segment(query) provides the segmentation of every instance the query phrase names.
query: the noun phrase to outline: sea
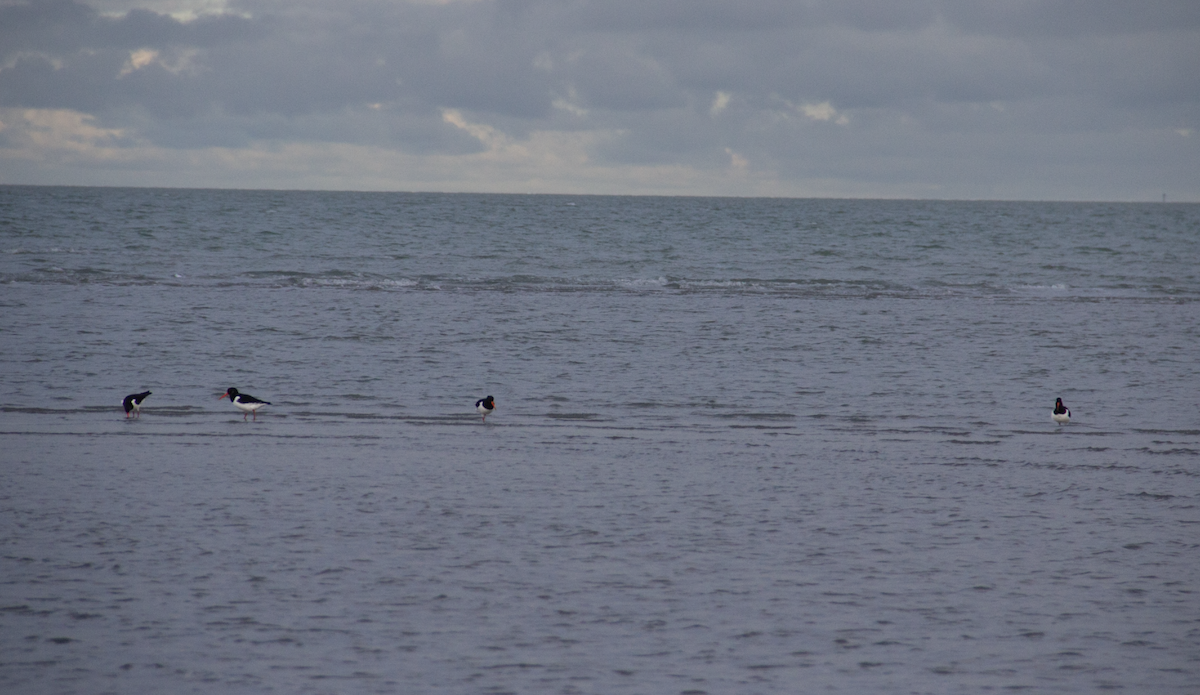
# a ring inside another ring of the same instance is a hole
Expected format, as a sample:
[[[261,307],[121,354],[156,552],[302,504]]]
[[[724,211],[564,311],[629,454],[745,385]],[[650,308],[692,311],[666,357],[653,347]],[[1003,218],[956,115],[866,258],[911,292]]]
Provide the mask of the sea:
[[[1,186],[0,191],[0,693],[427,694],[1084,693],[1200,693],[1200,205],[205,190]],[[230,386],[271,403],[249,418],[221,397]],[[137,418],[121,409],[125,395],[151,390]],[[1072,410],[1069,424],[1050,420],[1056,397]],[[491,394],[497,408],[484,419],[474,403]]]

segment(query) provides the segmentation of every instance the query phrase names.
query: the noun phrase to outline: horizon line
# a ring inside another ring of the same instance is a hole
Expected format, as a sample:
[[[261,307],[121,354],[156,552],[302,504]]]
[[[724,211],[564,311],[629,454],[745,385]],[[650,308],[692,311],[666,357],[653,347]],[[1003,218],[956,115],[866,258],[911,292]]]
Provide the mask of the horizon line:
[[[0,183],[0,188],[58,188],[169,191],[202,191],[280,193],[339,193],[397,195],[530,196],[614,198],[654,198],[759,200],[913,202],[1038,203],[1192,205],[1198,205],[1200,201],[1181,201],[1167,200],[1164,193],[1162,200],[1096,199],[1035,199],[1013,198],[935,198],[824,196],[778,196],[635,193],[592,193],[460,191],[353,189],[266,188],[198,186],[137,186],[125,185]]]

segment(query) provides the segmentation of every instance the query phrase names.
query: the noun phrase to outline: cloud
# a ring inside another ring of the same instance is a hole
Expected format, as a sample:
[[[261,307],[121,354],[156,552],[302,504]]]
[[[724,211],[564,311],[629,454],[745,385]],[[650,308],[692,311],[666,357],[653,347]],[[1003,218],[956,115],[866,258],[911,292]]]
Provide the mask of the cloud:
[[[472,123],[468,122],[457,109],[444,109],[442,115],[443,121],[465,132],[480,142],[488,152],[494,153],[505,149],[510,143],[509,138],[491,126]]]
[[[721,91],[717,91],[715,95],[709,110],[710,115],[715,117],[727,108],[732,97],[730,93]]]
[[[574,89],[570,89],[571,98],[557,98],[551,103],[555,108],[565,111],[579,118],[585,118],[588,114],[588,110],[576,104],[577,96]]]
[[[118,75],[118,77],[122,77],[157,61],[159,55],[158,51],[150,49],[141,49],[131,52],[129,59]]]
[[[839,125],[847,125],[849,121],[848,117],[840,113],[832,106],[830,102],[826,101],[819,103],[815,103],[803,104],[798,107],[799,111],[808,118],[814,121],[832,121]]]
[[[744,172],[749,166],[749,161],[731,149],[727,147],[724,151],[730,156],[730,165],[733,170],[740,172]]]
[[[128,133],[121,129],[99,127],[92,116],[68,110],[52,109],[0,109],[0,151],[7,157],[30,160],[48,159],[59,162],[69,160],[88,163],[127,159]]]
[[[172,180],[220,184],[224,170],[238,186],[248,171],[259,172],[261,186],[291,186],[286,162],[325,162],[342,177],[317,178],[355,187],[403,186],[477,185],[495,191],[516,182],[634,192],[703,185],[692,192],[832,193],[964,197],[1139,197],[1151,180],[1200,181],[1193,132],[1200,117],[1200,4],[1095,0],[1081,14],[1078,0],[1024,0],[1015,3],[859,0],[577,0],[567,3],[550,0],[2,0],[0,4],[0,106],[6,113],[75,114],[74,127],[54,126],[60,144],[40,151],[29,133],[50,131],[20,119],[21,157],[0,162],[0,183],[66,176],[63,142],[80,144],[74,155],[84,169],[125,158],[124,181],[159,182],[165,161],[181,168]],[[403,162],[406,171],[436,172],[425,184],[382,162]],[[241,151],[254,166],[242,169],[230,164]],[[360,175],[343,157],[366,157]],[[1173,199],[1200,198],[1198,183]],[[676,178],[648,184],[651,171]]]
[[[146,11],[165,16],[181,22],[190,22],[202,17],[225,15],[249,17],[248,11],[240,9],[238,0],[91,0],[86,3],[103,17],[120,18],[132,11]]]
[[[160,51],[155,49],[143,48],[131,52],[128,59],[118,74],[118,78],[124,77],[138,70],[152,66],[157,66],[169,72],[176,74],[193,68],[193,60],[198,53],[195,49],[179,51],[170,60],[164,59]]]

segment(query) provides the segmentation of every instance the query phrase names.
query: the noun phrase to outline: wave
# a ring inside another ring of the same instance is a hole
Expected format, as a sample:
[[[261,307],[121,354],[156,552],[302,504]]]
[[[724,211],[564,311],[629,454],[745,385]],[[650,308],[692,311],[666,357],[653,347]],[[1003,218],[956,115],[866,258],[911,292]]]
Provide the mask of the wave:
[[[230,275],[130,272],[100,267],[67,267],[48,265],[21,272],[0,272],[0,285],[72,285],[192,287],[402,292],[409,291],[513,292],[656,293],[729,295],[769,295],[818,298],[1042,298],[1050,299],[1143,298],[1193,299],[1196,293],[1176,286],[1118,284],[1094,287],[1078,287],[1063,283],[1002,285],[988,280],[956,283],[931,279],[913,283],[879,278],[766,278],[744,277],[712,278],[659,275],[616,277],[525,274],[478,276],[439,274],[393,276],[381,273],[338,270],[314,272],[277,269],[248,271]]]

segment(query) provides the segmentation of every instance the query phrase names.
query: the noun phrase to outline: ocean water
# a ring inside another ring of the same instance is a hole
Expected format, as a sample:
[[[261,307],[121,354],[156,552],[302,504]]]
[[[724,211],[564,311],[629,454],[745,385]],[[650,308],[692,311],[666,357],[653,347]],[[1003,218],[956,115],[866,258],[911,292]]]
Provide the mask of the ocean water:
[[[1197,693],[1200,685],[1200,205],[527,196],[0,187],[0,691],[7,693],[1089,693]],[[272,402],[251,422],[219,396],[230,386]],[[140,419],[124,418],[123,396],[151,389]],[[1073,410],[1072,422],[1059,426],[1048,417],[1057,396]],[[483,423],[472,403],[490,393],[498,407]]]

